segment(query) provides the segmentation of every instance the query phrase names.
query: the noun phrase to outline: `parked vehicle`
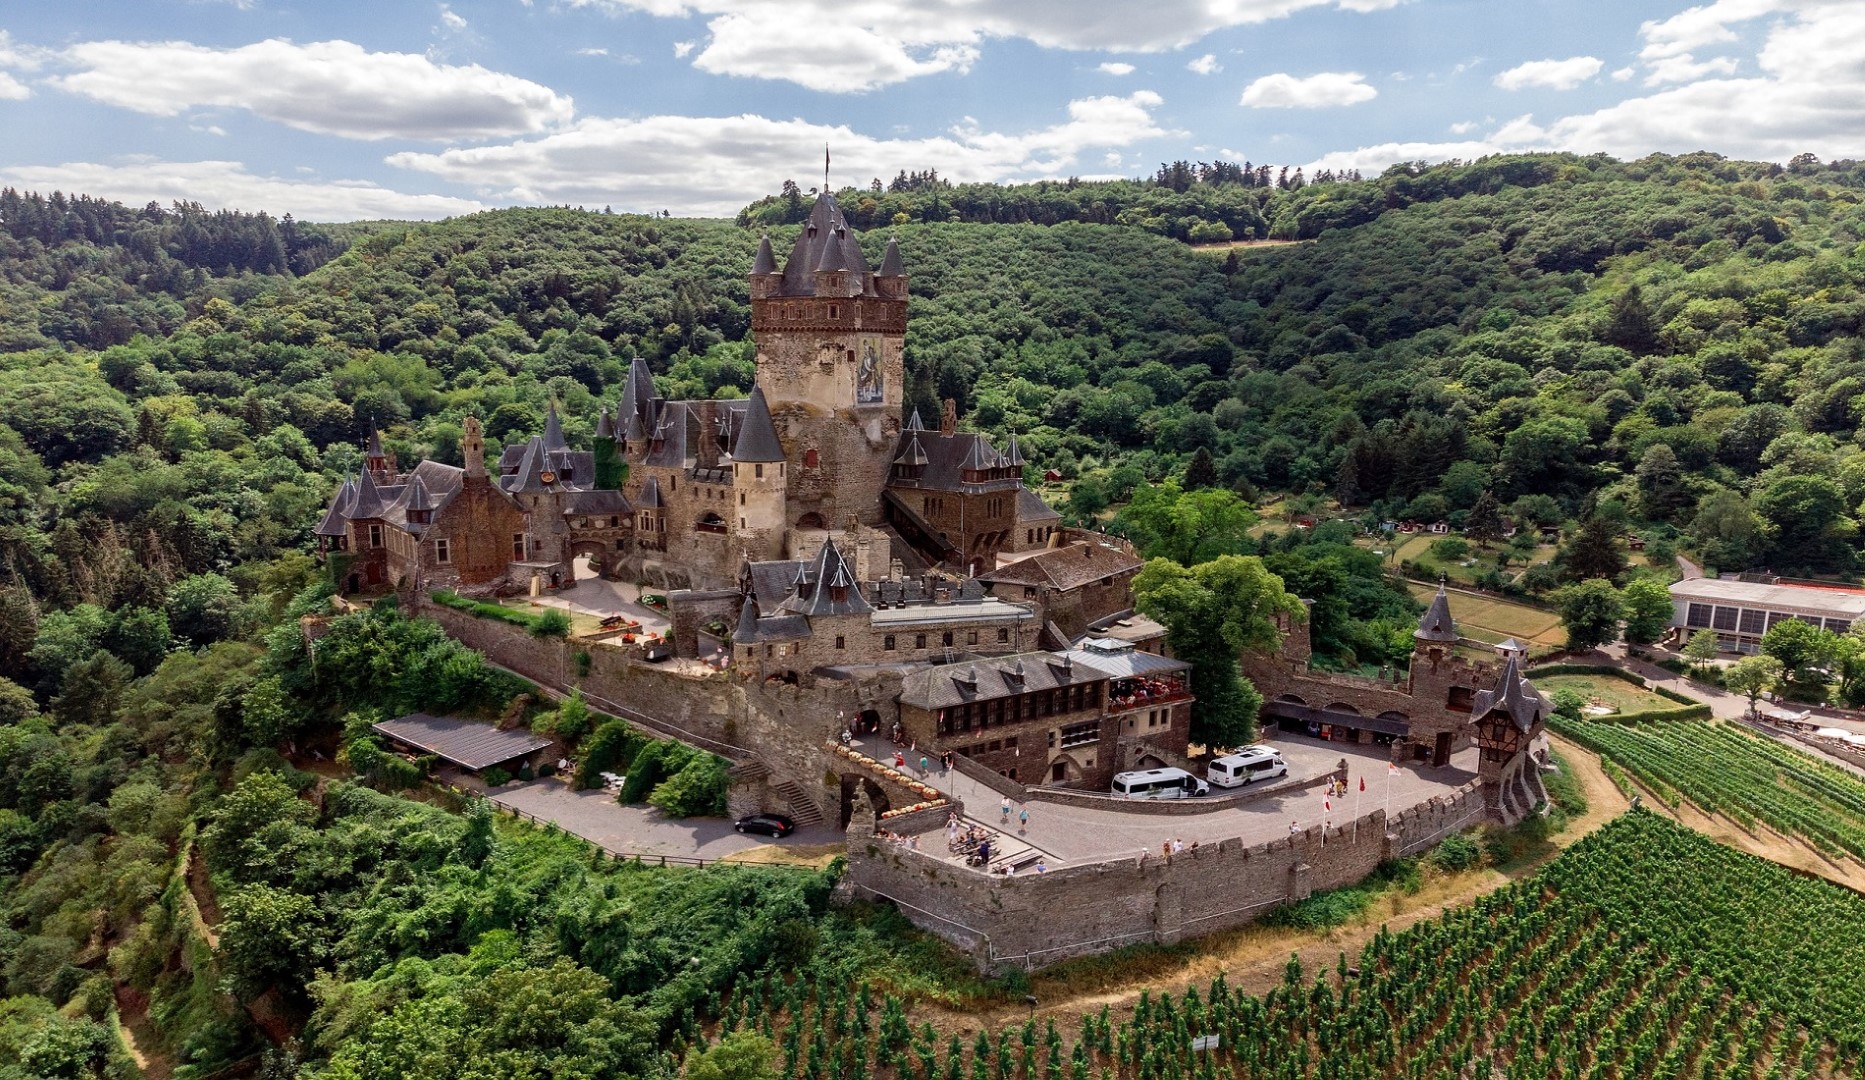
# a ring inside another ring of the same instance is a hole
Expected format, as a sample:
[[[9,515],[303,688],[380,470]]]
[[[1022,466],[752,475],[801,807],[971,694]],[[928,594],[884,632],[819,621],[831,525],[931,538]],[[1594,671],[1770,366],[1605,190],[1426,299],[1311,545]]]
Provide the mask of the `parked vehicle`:
[[[1209,786],[1185,770],[1174,768],[1157,768],[1148,770],[1125,772],[1115,775],[1112,786],[1112,794],[1134,799],[1173,799],[1208,795]]]
[[[736,831],[742,834],[749,833],[761,834],[779,838],[785,837],[795,832],[796,828],[794,821],[785,815],[773,813],[753,814],[740,819],[735,824]]]
[[[1272,747],[1264,745],[1252,745],[1212,761],[1207,768],[1207,780],[1211,785],[1226,788],[1237,788],[1254,782],[1287,776],[1288,772],[1287,764],[1278,751]]]

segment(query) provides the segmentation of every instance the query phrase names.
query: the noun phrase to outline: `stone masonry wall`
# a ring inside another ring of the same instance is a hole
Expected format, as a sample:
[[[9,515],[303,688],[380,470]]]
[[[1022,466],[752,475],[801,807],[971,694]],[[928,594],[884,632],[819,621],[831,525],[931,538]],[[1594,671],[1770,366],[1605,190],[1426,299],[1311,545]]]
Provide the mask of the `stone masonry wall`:
[[[927,853],[877,840],[859,818],[850,830],[848,882],[855,895],[892,900],[913,923],[970,952],[982,971],[1044,967],[1071,956],[1095,953],[1142,941],[1166,944],[1242,925],[1283,904],[1361,880],[1383,860],[1419,850],[1481,819],[1481,793],[1473,783],[1450,797],[1442,797],[1388,820],[1382,809],[1325,832],[1317,826],[1291,838],[1250,846],[1233,839],[1163,859],[1149,856],[1070,866],[1007,878],[982,874]]]

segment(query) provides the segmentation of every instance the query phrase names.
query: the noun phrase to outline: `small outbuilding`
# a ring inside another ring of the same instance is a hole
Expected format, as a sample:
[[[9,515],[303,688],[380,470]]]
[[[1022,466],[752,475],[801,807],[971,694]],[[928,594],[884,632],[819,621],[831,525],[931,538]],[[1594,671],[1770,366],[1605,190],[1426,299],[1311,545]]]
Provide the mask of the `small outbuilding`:
[[[526,729],[502,730],[484,722],[416,713],[372,725],[375,731],[401,746],[438,757],[468,772],[477,773],[496,766],[515,773],[524,763],[536,765],[536,756],[552,742]]]

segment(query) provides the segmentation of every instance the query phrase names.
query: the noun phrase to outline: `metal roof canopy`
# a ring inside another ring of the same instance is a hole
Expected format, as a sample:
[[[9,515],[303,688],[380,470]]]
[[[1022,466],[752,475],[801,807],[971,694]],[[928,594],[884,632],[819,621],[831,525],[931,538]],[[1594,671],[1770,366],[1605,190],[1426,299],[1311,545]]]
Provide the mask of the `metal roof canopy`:
[[[549,741],[526,730],[500,730],[487,723],[416,713],[372,725],[374,730],[398,742],[413,746],[467,769],[477,771],[526,755],[549,745]]]

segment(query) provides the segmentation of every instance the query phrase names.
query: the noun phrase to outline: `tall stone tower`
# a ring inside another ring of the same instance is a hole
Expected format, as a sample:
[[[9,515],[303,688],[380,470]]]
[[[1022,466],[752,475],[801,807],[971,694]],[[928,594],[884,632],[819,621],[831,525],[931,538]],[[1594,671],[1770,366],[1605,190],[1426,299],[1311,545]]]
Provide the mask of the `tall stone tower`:
[[[758,561],[781,559],[787,523],[786,503],[788,482],[785,453],[777,435],[762,386],[753,388],[741,428],[731,450],[732,487],[738,498],[737,515],[731,529],[745,557]]]
[[[779,269],[767,237],[761,244],[749,278],[757,377],[790,458],[787,507],[791,526],[821,528],[844,524],[851,516],[870,526],[882,521],[881,499],[900,425],[908,282],[895,243],[890,240],[880,269],[872,269],[832,195],[819,196],[783,267]]]

